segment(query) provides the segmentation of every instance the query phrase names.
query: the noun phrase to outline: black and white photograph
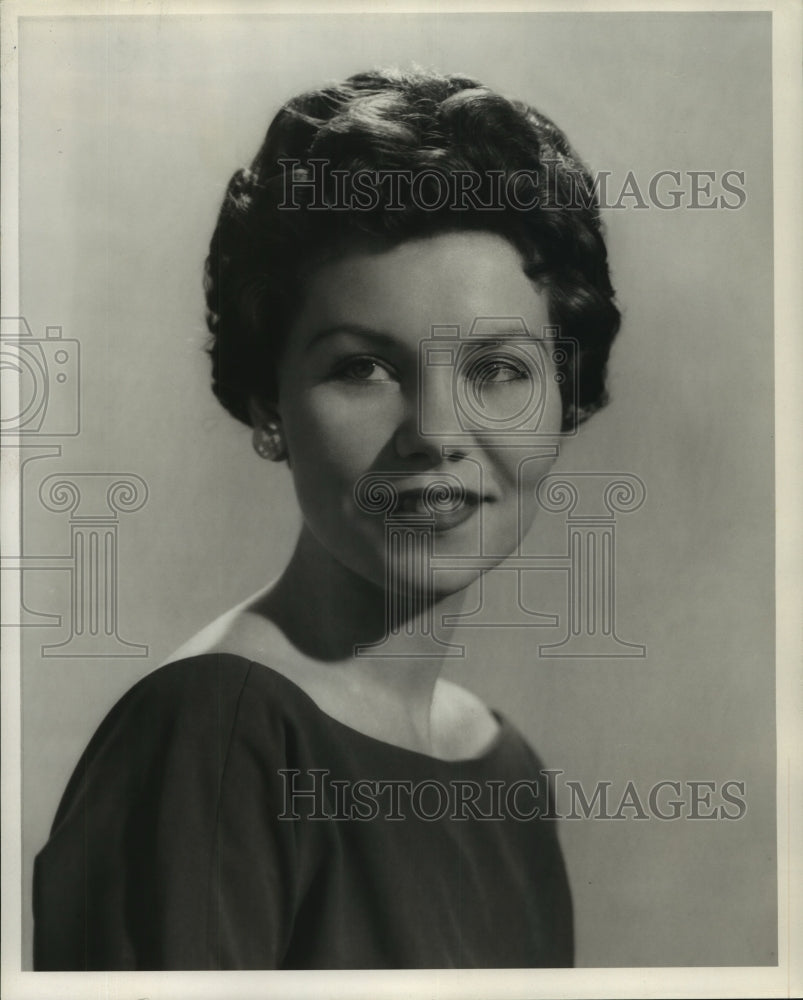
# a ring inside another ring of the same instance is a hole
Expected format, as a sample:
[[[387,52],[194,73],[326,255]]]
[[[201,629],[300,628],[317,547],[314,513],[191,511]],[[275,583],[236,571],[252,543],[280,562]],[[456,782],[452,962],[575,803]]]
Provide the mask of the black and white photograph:
[[[3,12],[2,592],[3,662],[3,996],[20,997],[366,996],[467,997],[794,996],[802,986],[800,953],[800,397],[800,5],[788,2],[620,9],[607,5],[114,3],[10,3]]]

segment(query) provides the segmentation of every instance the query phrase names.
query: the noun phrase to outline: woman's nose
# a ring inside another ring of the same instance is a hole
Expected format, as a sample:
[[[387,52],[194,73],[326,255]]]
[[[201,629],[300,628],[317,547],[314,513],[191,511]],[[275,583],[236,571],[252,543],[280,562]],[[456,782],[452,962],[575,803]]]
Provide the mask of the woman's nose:
[[[397,453],[404,458],[424,456],[431,462],[439,462],[446,458],[454,458],[465,454],[467,450],[466,434],[459,421],[452,378],[442,370],[421,372],[416,390],[410,393],[402,420],[396,432],[395,443]]]

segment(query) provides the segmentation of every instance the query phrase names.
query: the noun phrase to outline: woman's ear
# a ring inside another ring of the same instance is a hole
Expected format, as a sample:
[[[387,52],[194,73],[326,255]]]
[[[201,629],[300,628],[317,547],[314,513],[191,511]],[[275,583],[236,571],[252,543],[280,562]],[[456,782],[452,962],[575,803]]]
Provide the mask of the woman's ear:
[[[276,462],[288,459],[286,444],[280,416],[276,407],[252,396],[249,400],[249,413],[253,427],[252,443],[255,450],[260,457]]]

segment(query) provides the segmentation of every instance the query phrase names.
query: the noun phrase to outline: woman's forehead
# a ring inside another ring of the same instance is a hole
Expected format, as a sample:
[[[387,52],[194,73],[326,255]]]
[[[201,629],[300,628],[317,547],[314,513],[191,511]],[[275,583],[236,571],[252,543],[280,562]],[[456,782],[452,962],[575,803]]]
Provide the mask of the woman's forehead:
[[[505,238],[489,231],[446,232],[432,237],[411,239],[384,250],[354,250],[320,266],[309,279],[305,299],[296,326],[308,339],[333,326],[362,327],[391,334],[413,330],[424,335],[434,326],[452,325],[460,328],[460,335],[466,335],[480,317],[490,329],[499,326],[501,331],[522,321],[531,329],[547,322],[546,297],[536,289],[523,270],[520,254]]]

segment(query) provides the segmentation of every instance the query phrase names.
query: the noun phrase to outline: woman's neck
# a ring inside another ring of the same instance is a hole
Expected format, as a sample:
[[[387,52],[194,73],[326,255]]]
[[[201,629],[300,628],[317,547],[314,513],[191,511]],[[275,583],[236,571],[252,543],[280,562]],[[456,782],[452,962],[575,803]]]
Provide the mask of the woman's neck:
[[[304,527],[288,566],[261,603],[261,610],[272,618],[300,651],[316,660],[341,663],[355,656],[357,648],[382,642],[384,658],[432,658],[431,621],[459,611],[465,606],[466,591],[443,596],[410,587],[409,599],[388,600],[386,590],[350,570],[331,556],[317,541]],[[446,641],[449,630],[439,629],[439,634]]]
[[[466,601],[465,591],[440,598],[407,602],[408,614],[391,629],[385,590],[358,576],[331,557],[304,528],[293,555],[282,577],[249,610],[271,622],[281,632],[296,666],[307,682],[331,685],[331,698],[365,706],[365,710],[390,719],[393,714],[423,745],[432,744],[431,723],[435,686],[444,661],[443,652],[433,649],[431,622],[435,625],[438,638],[446,645],[452,630],[438,627],[443,614],[461,611]],[[364,647],[381,643],[381,649],[374,655]]]

